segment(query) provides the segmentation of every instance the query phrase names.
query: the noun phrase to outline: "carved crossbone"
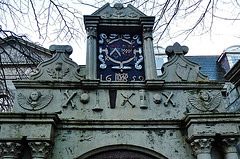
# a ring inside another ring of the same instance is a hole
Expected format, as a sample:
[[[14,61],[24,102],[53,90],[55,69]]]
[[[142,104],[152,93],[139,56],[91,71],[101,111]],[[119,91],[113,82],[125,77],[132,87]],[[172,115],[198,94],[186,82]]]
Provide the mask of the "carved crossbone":
[[[72,95],[69,95],[68,90],[67,90],[63,93],[66,95],[67,99],[65,103],[64,103],[62,107],[65,108],[66,108],[69,102],[71,103],[72,108],[75,108],[76,106],[74,102],[73,103],[72,99],[77,93],[78,92],[73,92]]]
[[[124,100],[122,104],[120,105],[123,106],[128,102],[132,107],[133,108],[136,106],[130,102],[129,99],[134,95],[136,94],[134,93],[132,93],[129,97],[128,95],[126,96],[121,93],[121,94],[124,98]]]
[[[167,106],[169,102],[173,105],[174,108],[176,104],[171,100],[171,98],[173,95],[172,91],[169,96],[168,94],[163,92],[162,94],[168,99],[164,102],[165,107],[166,106]]]

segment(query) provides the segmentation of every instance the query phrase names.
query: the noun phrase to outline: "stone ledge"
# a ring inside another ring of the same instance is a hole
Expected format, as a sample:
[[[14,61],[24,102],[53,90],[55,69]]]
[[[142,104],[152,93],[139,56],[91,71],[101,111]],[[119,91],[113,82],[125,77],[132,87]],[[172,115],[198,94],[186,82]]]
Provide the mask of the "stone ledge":
[[[223,137],[227,136],[228,137],[239,137],[240,135],[239,127],[240,125],[240,113],[208,113],[206,114],[188,114],[183,120],[183,126],[184,126],[187,133],[187,141],[191,142],[195,139],[199,138],[208,137],[214,137],[217,135]]]
[[[133,120],[88,120],[84,121],[74,120],[61,120],[61,123],[58,128],[61,129],[107,129],[124,130],[122,129],[129,130],[138,130],[157,129],[161,130],[168,129],[180,129],[181,121],[179,120]]]
[[[54,131],[57,127],[58,124],[60,120],[56,114],[50,114],[44,113],[46,114],[40,113],[0,113],[0,140],[4,140],[8,139],[21,140],[26,135],[28,139],[35,140],[40,140],[38,139],[45,140],[53,140],[54,136]]]

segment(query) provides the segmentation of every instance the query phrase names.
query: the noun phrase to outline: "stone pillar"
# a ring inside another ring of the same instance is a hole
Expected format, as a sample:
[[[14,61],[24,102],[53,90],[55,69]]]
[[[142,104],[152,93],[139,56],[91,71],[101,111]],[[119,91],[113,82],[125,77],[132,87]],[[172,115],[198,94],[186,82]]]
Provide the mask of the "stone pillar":
[[[225,153],[225,159],[236,159],[240,158],[238,156],[236,144],[237,144],[237,139],[235,138],[225,138],[222,140],[222,144],[224,145],[222,145],[224,153]]]
[[[211,155],[210,153],[212,145],[212,142],[215,140],[212,138],[204,138],[202,139],[195,139],[191,144],[194,154],[197,156],[197,159],[211,159]]]
[[[86,59],[87,57],[86,63],[87,75],[87,79],[94,80],[96,79],[97,73],[97,43],[96,39],[97,37],[97,28],[95,27],[88,27],[86,28],[87,34],[87,52]]]
[[[49,142],[40,141],[36,141],[34,142],[29,142],[28,145],[29,145],[31,149],[32,159],[48,159],[52,151],[52,144]]]
[[[144,57],[145,73],[145,79],[147,80],[151,80],[156,79],[157,75],[155,60],[153,45],[152,28],[144,28],[143,31],[143,49]]]
[[[18,159],[21,153],[22,147],[21,143],[19,142],[12,141],[10,142],[0,142],[0,149],[3,151],[0,151],[0,158],[2,157],[4,159]]]

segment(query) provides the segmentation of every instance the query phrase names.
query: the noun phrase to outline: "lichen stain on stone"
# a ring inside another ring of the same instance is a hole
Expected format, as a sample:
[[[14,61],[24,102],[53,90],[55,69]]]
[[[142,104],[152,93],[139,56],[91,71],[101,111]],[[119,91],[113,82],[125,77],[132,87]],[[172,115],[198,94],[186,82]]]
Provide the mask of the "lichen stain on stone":
[[[151,146],[151,148],[155,148],[153,146],[155,142],[154,135],[153,137],[152,131],[148,131],[147,134],[148,132],[147,137],[147,139],[150,141],[148,141]]]
[[[154,133],[158,136],[163,136],[164,133],[165,135],[166,130],[153,130]]]

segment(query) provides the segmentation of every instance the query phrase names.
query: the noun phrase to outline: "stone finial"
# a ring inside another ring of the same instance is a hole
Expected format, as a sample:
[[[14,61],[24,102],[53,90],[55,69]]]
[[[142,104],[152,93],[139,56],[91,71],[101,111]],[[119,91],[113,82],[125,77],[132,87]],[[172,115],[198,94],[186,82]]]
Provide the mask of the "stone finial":
[[[189,50],[190,49],[186,46],[182,46],[177,42],[172,46],[168,46],[165,51],[168,56],[172,58],[173,55],[178,54],[183,54],[183,55],[187,54],[187,53]]]
[[[66,53],[70,55],[72,54],[73,50],[73,48],[69,45],[51,45],[49,48],[50,52],[53,53]]]
[[[115,3],[114,6],[115,9],[120,10],[123,8],[123,4],[121,3]]]
[[[165,80],[167,82],[188,81],[208,81],[208,77],[200,72],[200,65],[196,63],[191,61],[184,56],[188,51],[188,47],[184,46],[182,46],[178,43],[176,43],[172,46],[168,46],[165,51],[167,55],[171,58],[171,60],[163,64],[162,68],[163,72],[163,74],[159,77],[161,80]]]

